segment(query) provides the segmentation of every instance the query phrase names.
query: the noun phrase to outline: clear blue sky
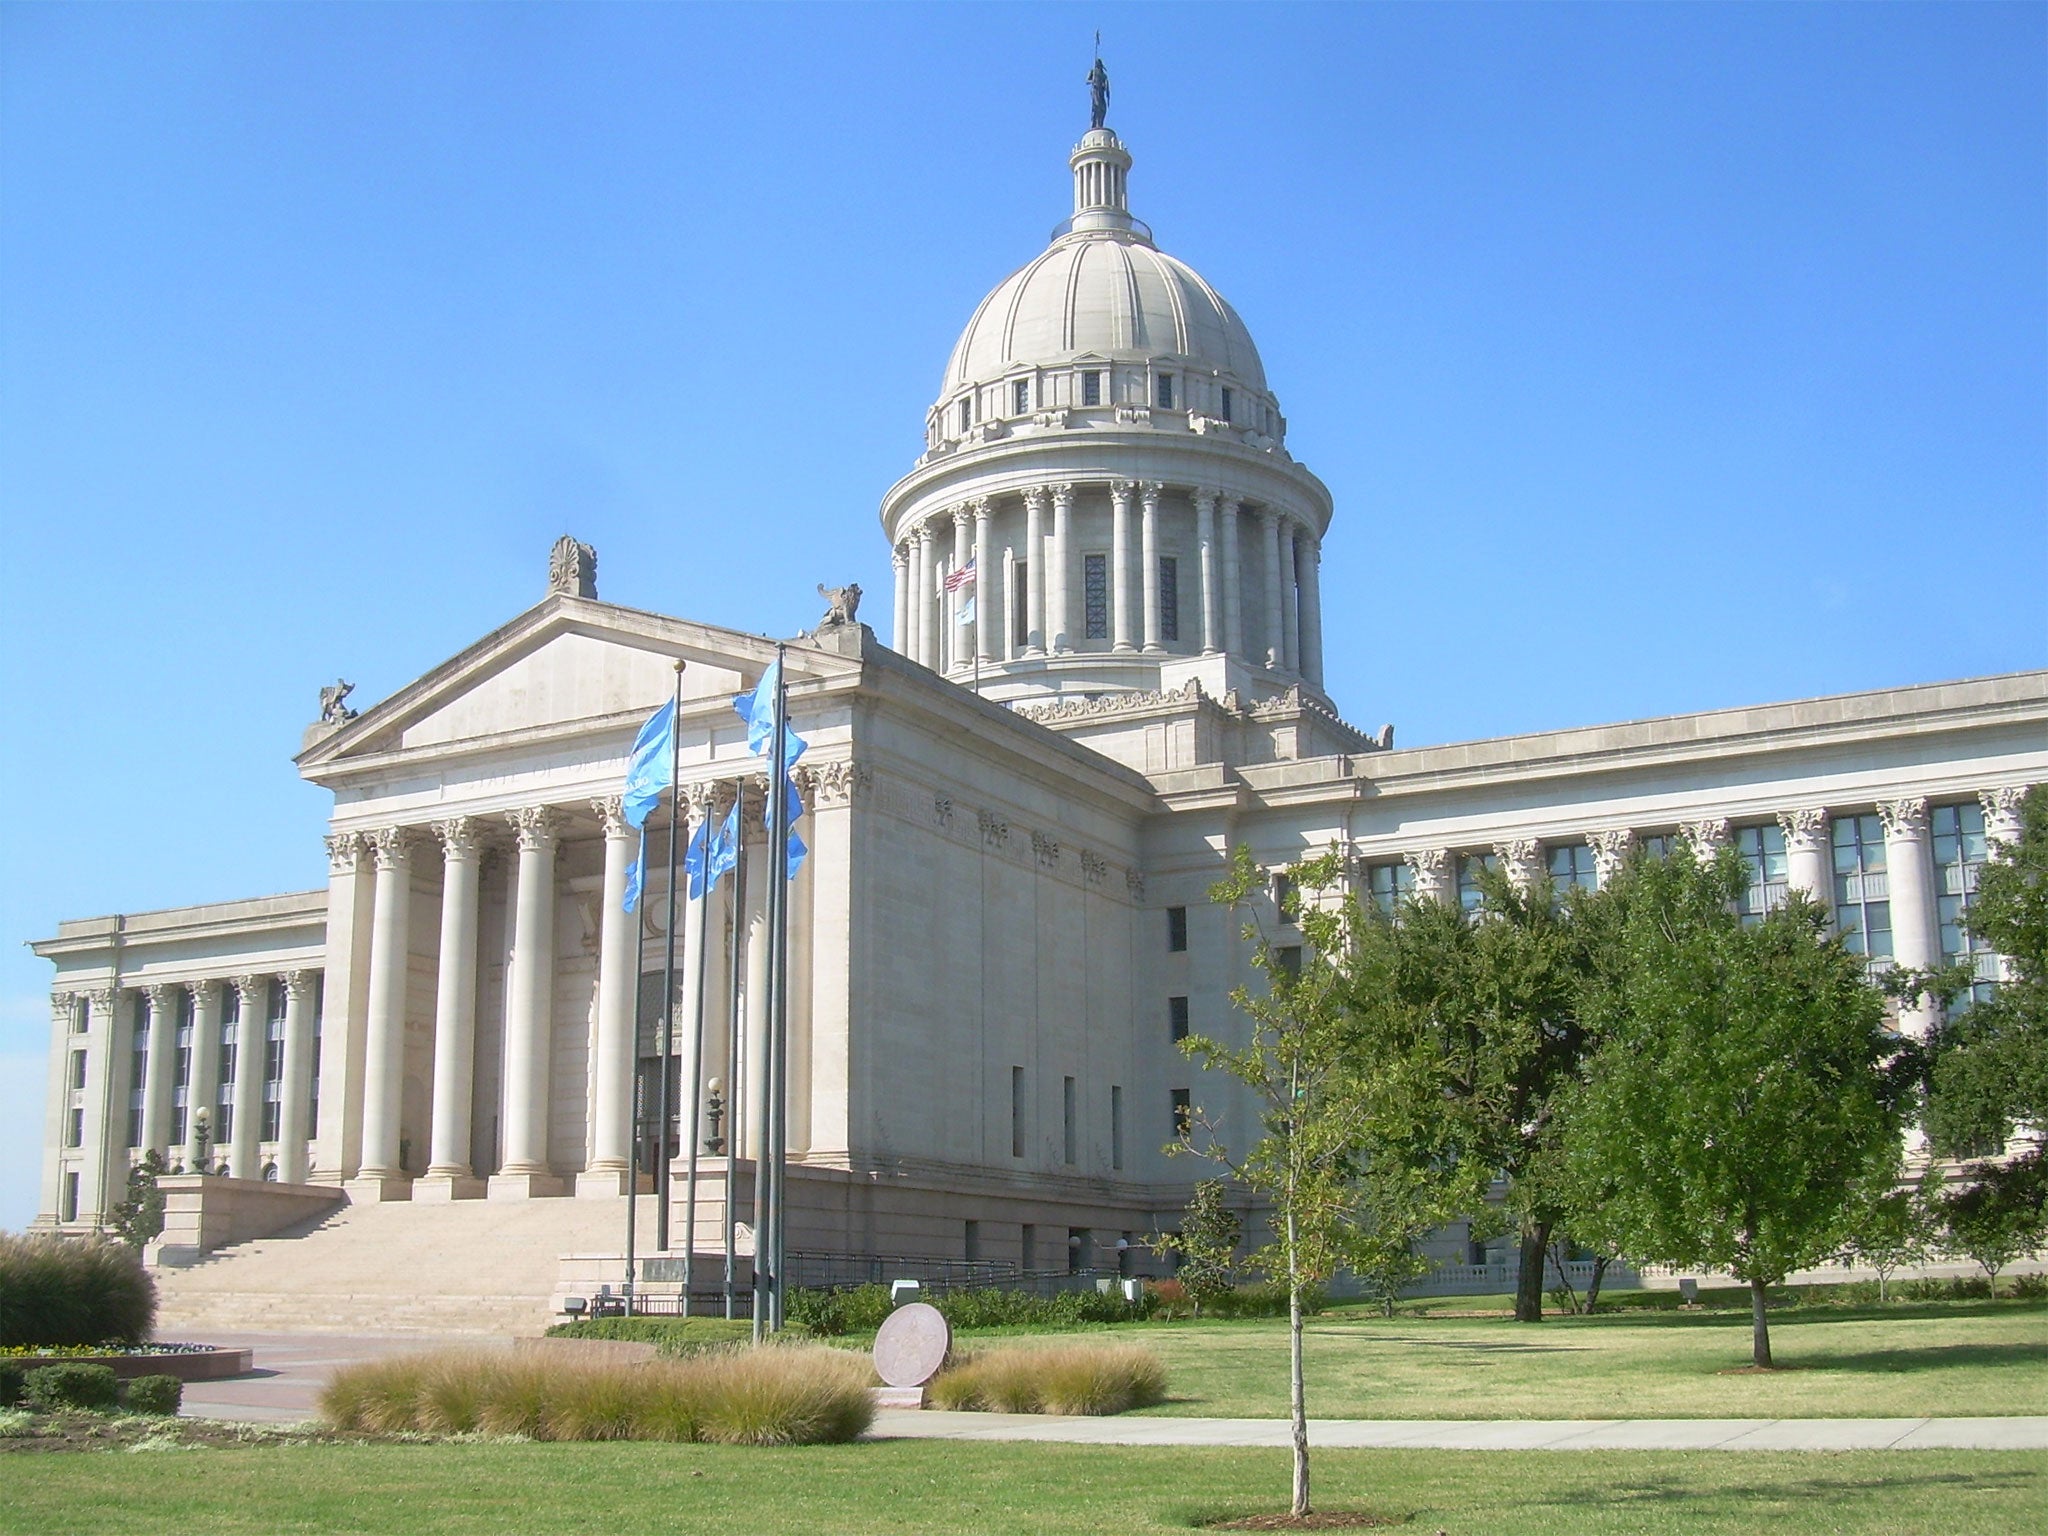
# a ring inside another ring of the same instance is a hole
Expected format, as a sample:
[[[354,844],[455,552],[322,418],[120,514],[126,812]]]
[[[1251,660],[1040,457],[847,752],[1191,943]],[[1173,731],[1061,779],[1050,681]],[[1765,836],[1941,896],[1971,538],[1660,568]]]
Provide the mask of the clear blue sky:
[[[1298,454],[1336,493],[1325,571],[1329,686],[1350,719],[1419,743],[2009,670],[2048,664],[2046,14],[2040,5],[1090,7],[6,6],[0,13],[0,830],[0,1228],[32,1216],[47,1028],[48,970],[20,945],[70,917],[318,886],[325,805],[289,764],[321,683],[346,674],[372,702],[539,599],[549,542],[566,530],[598,546],[606,598],[785,635],[815,618],[817,580],[890,588],[877,499],[910,466],[949,345],[976,303],[1069,209],[1065,153],[1084,126],[1090,29],[1102,26],[1137,213],[1235,303],[1259,340]]]

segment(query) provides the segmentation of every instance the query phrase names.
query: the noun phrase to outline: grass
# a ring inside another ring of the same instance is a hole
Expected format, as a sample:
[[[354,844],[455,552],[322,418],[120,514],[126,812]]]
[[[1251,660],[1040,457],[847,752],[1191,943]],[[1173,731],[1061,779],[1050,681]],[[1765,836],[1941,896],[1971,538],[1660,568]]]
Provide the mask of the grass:
[[[398,1536],[687,1530],[695,1536],[751,1536],[763,1530],[899,1536],[946,1532],[993,1536],[1097,1530],[1147,1535],[1285,1507],[1285,1451],[916,1442],[761,1451],[710,1446],[637,1444],[284,1445],[151,1456],[92,1454],[11,1456],[0,1479],[0,1532],[126,1535],[201,1531],[229,1536],[337,1531]],[[1453,1536],[1751,1536],[2002,1536],[2048,1523],[2048,1456],[1995,1452],[1777,1453],[1500,1453],[1319,1451],[1314,1461],[1318,1507],[1363,1509],[1404,1519],[1400,1531]]]
[[[1120,1342],[1104,1344],[1058,1344],[991,1349],[959,1355],[930,1385],[930,1401],[936,1408],[1081,1415],[1109,1415],[1161,1402],[1166,1392],[1166,1373],[1157,1355],[1142,1345]]]
[[[1867,1309],[1818,1307],[1789,1310],[1772,1323],[1775,1373],[1740,1374],[1749,1357],[1749,1318],[1733,1312],[1641,1312],[1518,1325],[1506,1318],[1381,1317],[1374,1311],[1338,1308],[1308,1322],[1306,1336],[1310,1414],[1335,1418],[1893,1417],[2048,1414],[2048,1305],[2004,1301]],[[1286,1412],[1287,1367],[1284,1323],[1256,1322],[1145,1325],[1143,1339],[1166,1362],[1173,1398],[1149,1412],[1193,1416],[1278,1417]]]

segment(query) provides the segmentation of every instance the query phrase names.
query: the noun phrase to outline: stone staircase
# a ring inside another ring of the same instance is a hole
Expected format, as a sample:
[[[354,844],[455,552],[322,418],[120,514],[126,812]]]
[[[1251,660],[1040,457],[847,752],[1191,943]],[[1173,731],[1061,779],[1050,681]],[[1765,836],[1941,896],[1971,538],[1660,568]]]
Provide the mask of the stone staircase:
[[[159,1270],[158,1338],[200,1337],[208,1330],[539,1334],[550,1321],[561,1256],[621,1251],[626,1199],[353,1203],[282,1233],[227,1247],[188,1268]],[[638,1213],[644,1243],[651,1243],[655,1201],[643,1195]]]

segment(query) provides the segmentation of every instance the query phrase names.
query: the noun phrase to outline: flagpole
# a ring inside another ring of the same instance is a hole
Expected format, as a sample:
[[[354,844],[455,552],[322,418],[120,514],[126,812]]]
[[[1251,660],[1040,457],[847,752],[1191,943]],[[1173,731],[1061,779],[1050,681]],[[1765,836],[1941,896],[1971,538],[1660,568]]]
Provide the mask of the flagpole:
[[[726,1063],[728,1101],[723,1212],[723,1287],[724,1317],[733,1319],[735,1307],[736,1230],[736,1158],[740,1141],[740,1111],[744,1101],[740,1057],[742,1019],[741,1004],[741,949],[746,918],[744,778],[735,781],[735,858],[729,976],[729,1011]]]
[[[657,1248],[666,1255],[670,1245],[670,1220],[671,1160],[669,1144],[672,1107],[669,1079],[673,1062],[675,986],[675,929],[677,909],[678,824],[682,818],[679,797],[679,720],[685,662],[679,658],[675,664],[675,685],[670,727],[671,780],[670,784],[663,1005],[659,1043],[660,1067],[658,1096],[659,1146],[655,1176],[657,1203]]]
[[[696,985],[693,1005],[692,1044],[693,1080],[688,1112],[683,1118],[689,1132],[686,1190],[683,1316],[693,1315],[689,1292],[693,1280],[699,1171],[700,1117],[702,1100],[705,998],[711,895],[713,887],[712,850],[709,824],[712,800],[706,799],[702,829],[701,882],[698,941],[696,959]]]
[[[626,1214],[625,1292],[627,1316],[632,1316],[636,1274],[636,1229],[640,1141],[643,1121],[638,1060],[643,1014],[643,988],[640,983],[642,925],[637,907],[633,913],[632,974],[634,997],[631,1075],[629,1079],[629,1137],[628,1198]]]
[[[771,1268],[769,1277],[770,1325],[778,1333],[784,1324],[784,1273],[786,1218],[788,908],[789,786],[785,746],[788,732],[787,679],[784,667],[785,647],[778,642],[771,778],[772,809],[770,943],[771,979],[769,1131],[770,1183]]]

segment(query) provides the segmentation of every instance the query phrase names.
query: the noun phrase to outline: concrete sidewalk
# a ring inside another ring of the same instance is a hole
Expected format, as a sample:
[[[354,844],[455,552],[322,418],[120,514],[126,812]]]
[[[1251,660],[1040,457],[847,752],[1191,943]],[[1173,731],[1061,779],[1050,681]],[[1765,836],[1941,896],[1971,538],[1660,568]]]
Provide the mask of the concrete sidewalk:
[[[1468,1450],[1735,1450],[1810,1451],[1920,1449],[2048,1450],[2048,1416],[2023,1417],[1876,1419],[1449,1420],[1310,1420],[1310,1443],[1317,1448],[1404,1448]],[[1285,1420],[1121,1417],[1098,1418],[932,1411],[882,1410],[868,1437],[1137,1445],[1285,1447],[1292,1443],[1290,1427]]]

